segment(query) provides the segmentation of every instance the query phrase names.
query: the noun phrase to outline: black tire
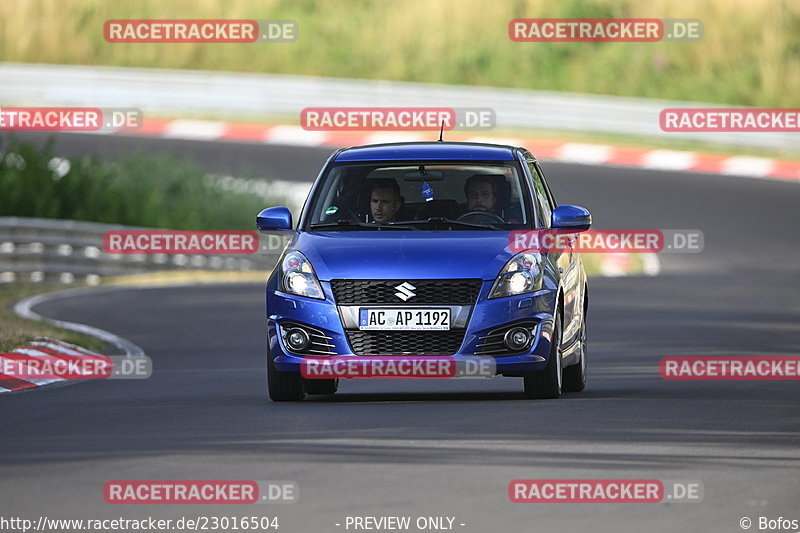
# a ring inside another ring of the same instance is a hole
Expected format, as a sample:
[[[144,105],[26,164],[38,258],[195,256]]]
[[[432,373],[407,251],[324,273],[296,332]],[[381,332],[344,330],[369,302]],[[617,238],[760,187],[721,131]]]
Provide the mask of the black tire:
[[[562,388],[561,347],[562,333],[561,318],[557,311],[554,325],[551,344],[551,349],[545,369],[541,371],[526,373],[523,378],[524,382],[524,389],[526,397],[532,399],[555,399],[560,397]]]
[[[583,391],[586,385],[587,377],[587,368],[588,364],[587,357],[588,352],[586,324],[586,314],[584,310],[579,340],[580,346],[580,360],[578,364],[564,368],[563,373],[563,381],[562,388],[563,392],[579,392]]]
[[[338,389],[339,379],[304,379],[304,388],[306,393],[310,395],[328,395],[336,393]]]
[[[299,373],[278,372],[274,364],[273,358],[268,347],[267,352],[267,377],[268,391],[270,399],[277,402],[284,401],[300,401],[304,399],[306,394],[303,385],[303,379]]]

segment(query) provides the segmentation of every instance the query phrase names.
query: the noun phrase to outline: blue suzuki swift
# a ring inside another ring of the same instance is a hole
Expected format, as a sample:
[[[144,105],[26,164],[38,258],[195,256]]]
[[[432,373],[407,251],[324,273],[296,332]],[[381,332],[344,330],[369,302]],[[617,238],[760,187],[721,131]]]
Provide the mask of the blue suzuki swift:
[[[525,395],[530,398],[557,398],[565,391],[581,391],[585,388],[587,363],[586,316],[588,305],[587,277],[579,255],[567,247],[556,253],[510,249],[510,235],[516,230],[556,230],[575,233],[589,229],[592,218],[586,209],[571,205],[557,205],[536,159],[528,150],[519,147],[442,141],[371,145],[338,150],[329,158],[309,194],[295,230],[290,211],[284,207],[267,208],[256,217],[261,232],[290,232],[292,237],[268,281],[266,291],[267,329],[267,376],[269,396],[273,401],[297,401],[309,394],[334,394],[338,387],[338,379],[305,379],[300,371],[305,358],[449,356],[459,358],[490,358],[498,375],[523,378]]]

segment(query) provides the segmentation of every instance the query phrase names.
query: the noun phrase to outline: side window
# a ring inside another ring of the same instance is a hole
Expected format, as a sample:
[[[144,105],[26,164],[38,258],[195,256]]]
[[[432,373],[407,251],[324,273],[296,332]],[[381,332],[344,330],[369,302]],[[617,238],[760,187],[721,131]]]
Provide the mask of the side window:
[[[536,201],[537,213],[541,227],[550,228],[552,209],[551,199],[540,171],[534,162],[528,160],[527,164],[533,180],[534,190]]]
[[[537,161],[535,165],[539,175],[541,176],[543,184],[547,194],[551,208],[551,209],[555,209],[558,205],[555,200],[551,190]]]

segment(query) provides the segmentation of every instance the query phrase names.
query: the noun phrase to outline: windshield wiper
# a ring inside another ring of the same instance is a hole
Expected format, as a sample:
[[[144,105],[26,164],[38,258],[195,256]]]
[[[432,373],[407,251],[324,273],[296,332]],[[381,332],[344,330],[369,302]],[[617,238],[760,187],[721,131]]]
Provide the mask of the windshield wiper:
[[[308,227],[313,230],[318,229],[326,229],[345,228],[375,230],[391,229],[398,230],[419,230],[419,228],[406,225],[391,223],[382,224],[370,223],[342,219],[335,222],[320,223],[312,224]]]
[[[479,224],[467,222],[441,217],[433,217],[423,220],[417,220],[401,221],[400,224],[413,225],[436,224],[455,226],[459,226],[473,229],[486,230],[494,230],[505,231],[504,229],[494,225],[488,224]]]

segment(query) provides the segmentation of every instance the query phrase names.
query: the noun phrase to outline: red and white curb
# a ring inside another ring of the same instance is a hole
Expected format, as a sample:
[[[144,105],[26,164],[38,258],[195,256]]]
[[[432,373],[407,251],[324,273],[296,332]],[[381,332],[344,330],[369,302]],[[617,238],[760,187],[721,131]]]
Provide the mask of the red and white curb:
[[[789,161],[757,157],[707,154],[697,152],[638,148],[556,141],[546,139],[514,137],[469,136],[458,132],[450,132],[446,135],[452,140],[526,146],[541,160],[597,165],[610,165],[674,171],[687,171],[760,178],[800,181],[800,161]],[[264,125],[180,119],[146,119],[140,129],[122,129],[106,132],[119,135],[138,135],[189,140],[220,141],[233,141],[283,145],[344,147],[360,145],[431,140],[435,137],[434,132],[330,132],[308,131],[297,125]]]
[[[43,363],[55,364],[58,360],[67,362],[67,363],[87,358],[96,359],[104,359],[101,355],[81,347],[55,339],[45,338],[38,338],[28,344],[16,348],[8,352],[0,352],[0,366],[7,361],[14,365],[24,365],[29,362],[40,364],[34,365],[39,369]],[[31,389],[61,382],[76,381],[72,379],[23,379],[0,372],[0,393],[4,393]]]
[[[104,290],[94,287],[82,287],[45,293],[28,297],[16,303],[13,309],[15,313],[22,318],[47,323],[59,328],[76,332],[93,337],[115,347],[117,353],[133,357],[146,355],[144,350],[134,343],[105,330],[84,324],[47,318],[33,311],[33,307],[50,301],[90,294],[94,295]],[[16,361],[29,361],[33,358],[50,358],[51,367],[56,359],[68,360],[76,358],[102,358],[107,361],[106,357],[81,347],[55,339],[45,338],[38,338],[29,344],[16,348],[10,352],[0,353],[0,358],[10,359]],[[0,373],[0,393],[31,390],[47,385],[59,383],[76,383],[82,381],[78,379],[22,379]],[[120,288],[108,288],[107,291],[123,289]],[[41,368],[45,361],[38,361],[41,365],[35,365]]]

